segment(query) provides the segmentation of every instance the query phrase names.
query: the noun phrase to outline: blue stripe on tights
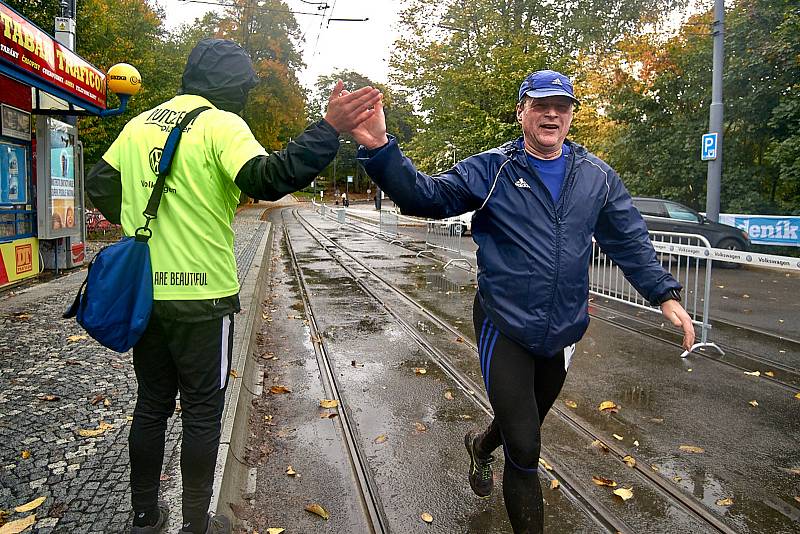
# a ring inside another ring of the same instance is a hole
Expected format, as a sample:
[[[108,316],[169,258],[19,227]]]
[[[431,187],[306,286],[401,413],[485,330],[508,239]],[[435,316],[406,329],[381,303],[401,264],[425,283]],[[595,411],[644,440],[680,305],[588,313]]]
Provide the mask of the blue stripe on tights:
[[[487,394],[489,393],[490,377],[491,360],[493,355],[493,351],[494,347],[499,335],[499,331],[496,329],[488,350],[487,353],[485,369],[485,379]]]
[[[489,331],[491,330],[491,325],[487,317],[484,321],[483,326],[481,331],[481,335],[479,343],[479,356],[481,367],[481,371],[483,376],[484,366],[484,350]]]

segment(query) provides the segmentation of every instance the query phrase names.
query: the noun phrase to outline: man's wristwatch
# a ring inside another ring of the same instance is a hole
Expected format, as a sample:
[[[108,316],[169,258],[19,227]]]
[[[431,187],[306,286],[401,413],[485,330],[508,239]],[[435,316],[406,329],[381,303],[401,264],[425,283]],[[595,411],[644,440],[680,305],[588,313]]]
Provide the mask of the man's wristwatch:
[[[664,294],[657,299],[659,305],[660,305],[667,301],[671,300],[675,300],[679,302],[681,301],[681,295],[680,290],[674,288],[669,290]]]

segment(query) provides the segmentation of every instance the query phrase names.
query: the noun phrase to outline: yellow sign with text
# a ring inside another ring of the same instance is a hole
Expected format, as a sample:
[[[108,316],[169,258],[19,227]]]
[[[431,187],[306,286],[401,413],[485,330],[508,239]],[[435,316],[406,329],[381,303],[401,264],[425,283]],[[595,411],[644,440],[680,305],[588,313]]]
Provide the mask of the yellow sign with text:
[[[39,250],[37,238],[27,238],[4,243],[0,243],[0,286],[6,285],[13,282],[37,275],[40,269],[39,262]]]

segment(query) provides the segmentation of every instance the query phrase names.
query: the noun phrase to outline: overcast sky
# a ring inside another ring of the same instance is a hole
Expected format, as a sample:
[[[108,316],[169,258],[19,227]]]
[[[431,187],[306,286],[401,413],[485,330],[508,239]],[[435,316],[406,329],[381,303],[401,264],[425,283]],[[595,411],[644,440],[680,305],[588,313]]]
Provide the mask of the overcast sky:
[[[318,76],[330,74],[335,70],[346,68],[361,73],[376,82],[388,83],[388,63],[394,40],[397,36],[399,12],[403,2],[399,0],[326,0],[333,10],[328,10],[328,16],[335,18],[370,18],[365,22],[331,22],[320,27],[321,17],[297,14],[296,18],[305,38],[301,46],[306,69],[299,75],[301,83],[308,88],[312,88]],[[192,3],[176,0],[158,0],[159,4],[165,7],[167,16],[166,22],[170,29],[183,23],[190,23],[210,10],[223,11],[205,3]],[[284,0],[293,11],[316,12],[316,7],[300,0]],[[203,0],[212,3],[225,0]]]

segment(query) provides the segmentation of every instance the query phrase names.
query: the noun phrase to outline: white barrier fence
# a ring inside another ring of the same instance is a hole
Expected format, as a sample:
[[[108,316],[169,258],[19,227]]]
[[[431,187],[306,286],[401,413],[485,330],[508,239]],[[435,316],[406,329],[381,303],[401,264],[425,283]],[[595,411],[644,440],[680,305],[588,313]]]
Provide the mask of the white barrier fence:
[[[459,222],[455,221],[435,220],[428,219],[425,221],[426,229],[425,249],[417,253],[417,257],[427,253],[433,254],[436,249],[447,251],[456,254],[458,257],[449,259],[445,264],[443,268],[445,269],[454,264],[461,263],[465,263],[469,269],[473,268],[469,261],[463,257],[462,243],[463,225]]]
[[[402,244],[399,238],[398,223],[399,218],[396,212],[388,210],[381,210],[379,214],[379,233],[375,237],[383,237],[387,239],[392,243],[397,243]]]
[[[707,239],[701,235],[660,232],[650,232],[650,238],[662,264],[684,288],[682,304],[700,331],[699,339],[689,350],[682,353],[680,357],[685,357],[691,352],[702,347],[712,347],[724,355],[724,351],[710,340],[711,325],[710,312],[710,299],[712,288],[711,278],[713,261],[716,249],[712,249]],[[619,267],[593,242],[592,258],[589,273],[590,293],[618,302],[660,314],[660,309],[652,306],[640,295],[627,280]]]

